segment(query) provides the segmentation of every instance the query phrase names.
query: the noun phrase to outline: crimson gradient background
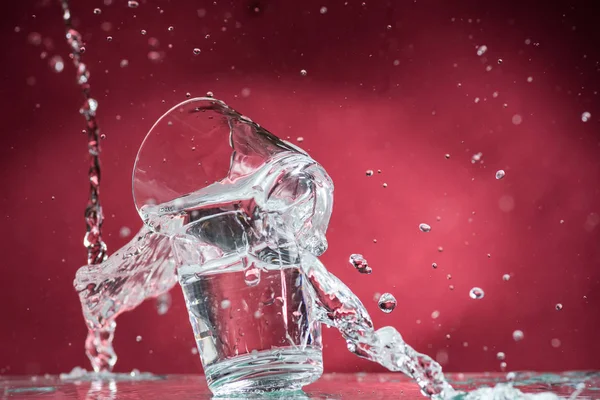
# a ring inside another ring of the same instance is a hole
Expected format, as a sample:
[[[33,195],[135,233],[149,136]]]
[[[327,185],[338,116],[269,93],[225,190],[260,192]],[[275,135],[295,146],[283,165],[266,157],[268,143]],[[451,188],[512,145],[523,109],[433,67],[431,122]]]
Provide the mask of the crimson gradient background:
[[[599,43],[592,1],[325,1],[141,1],[138,9],[127,9],[126,0],[71,0],[78,28],[84,34],[93,95],[99,100],[99,123],[104,134],[102,197],[106,218],[104,229],[111,252],[129,240],[118,235],[124,225],[135,232],[141,224],[133,206],[130,175],[138,145],[157,118],[176,103],[209,91],[283,138],[304,137],[303,147],[328,170],[336,185],[334,212],[328,234],[330,247],[321,260],[360,296],[378,326],[393,325],[419,350],[439,359],[449,371],[500,370],[496,352],[505,351],[508,369],[556,370],[600,368],[600,240]],[[87,197],[85,124],[78,112],[81,100],[63,38],[60,10],[55,1],[4,1],[0,37],[2,59],[1,88],[2,131],[0,146],[1,179],[0,373],[62,373],[77,365],[90,367],[82,349],[86,331],[72,282],[75,271],[85,262],[83,212]],[[175,288],[170,312],[159,317],[154,300],[119,318],[115,344],[120,372],[136,368],[153,372],[196,372],[201,370],[179,287]],[[325,329],[325,366],[328,371],[376,371],[382,369],[350,354],[336,331]],[[373,294],[388,291],[397,296],[398,308],[388,316],[378,310]],[[369,276],[360,275],[347,264],[349,253],[363,253],[375,271]],[[54,55],[65,57],[65,70],[56,74],[48,65]],[[472,286],[484,288],[485,298],[476,302],[467,295]],[[525,339],[517,343],[511,337],[515,329],[523,330]],[[421,221],[433,225],[430,234],[417,230]],[[471,155],[482,151],[483,163],[471,164]],[[498,168],[507,171],[503,181],[493,178]],[[475,50],[482,44],[489,49],[480,57]],[[582,123],[581,114],[590,111],[591,120]],[[382,172],[366,178],[368,168]]]

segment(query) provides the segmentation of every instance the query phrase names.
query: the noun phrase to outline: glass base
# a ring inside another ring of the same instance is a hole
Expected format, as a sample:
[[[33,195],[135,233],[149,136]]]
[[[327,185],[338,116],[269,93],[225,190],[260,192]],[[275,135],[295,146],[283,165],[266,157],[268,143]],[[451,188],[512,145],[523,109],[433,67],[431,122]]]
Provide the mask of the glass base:
[[[209,388],[216,396],[238,393],[254,393],[288,391],[295,391],[315,381],[322,375],[323,369],[321,350],[307,348],[303,350],[297,349],[277,349],[258,352],[228,359],[205,368],[205,374]]]

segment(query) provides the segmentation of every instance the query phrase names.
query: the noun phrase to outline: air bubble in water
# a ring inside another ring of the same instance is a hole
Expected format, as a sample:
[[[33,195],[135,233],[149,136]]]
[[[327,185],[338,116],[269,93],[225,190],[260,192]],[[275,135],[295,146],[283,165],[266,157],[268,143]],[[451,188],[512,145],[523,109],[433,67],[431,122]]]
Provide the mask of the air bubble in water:
[[[361,254],[352,254],[349,258],[349,263],[359,272],[363,274],[371,274],[372,270],[367,261]]]
[[[138,1],[133,0],[129,0],[128,3],[128,7],[131,8],[137,8],[139,5]]]
[[[201,49],[197,48],[194,48],[193,50],[193,54],[195,55],[199,55],[201,53]]]
[[[496,179],[499,180],[505,177],[505,171],[503,170],[498,170],[495,174]]]
[[[482,56],[488,49],[486,45],[481,45],[477,50],[477,54],[478,56]]]
[[[170,293],[167,292],[160,295],[156,298],[156,304],[157,312],[159,315],[163,315],[167,313],[170,308],[172,300]]]
[[[51,67],[54,72],[59,73],[63,71],[64,69],[64,63],[62,57],[57,55],[52,57],[49,62],[50,67]]]
[[[304,69],[303,68],[300,72],[300,73],[302,76],[306,76],[307,75],[307,71]]]
[[[524,338],[524,334],[523,331],[519,330],[515,330],[512,335],[513,339],[517,342],[523,339]]]
[[[563,305],[561,303],[557,303],[555,306],[555,308],[558,312],[559,311],[563,309]]]
[[[431,226],[425,223],[421,223],[420,225],[419,223],[419,230],[422,232],[430,232],[431,228]]]
[[[470,290],[469,295],[472,299],[476,299],[478,300],[483,298],[484,296],[484,292],[481,288],[477,287],[474,287]]]
[[[397,304],[397,302],[395,298],[392,294],[388,293],[383,293],[385,294],[382,294],[378,301],[378,303],[379,309],[385,313],[391,313],[395,308]]]
[[[582,113],[581,118],[582,122],[588,122],[590,120],[591,116],[591,115],[588,111]]]
[[[503,352],[498,352],[496,356],[498,360],[505,360],[505,353]]]
[[[141,342],[142,340],[142,336],[138,335],[137,337],[136,335],[136,342]]]
[[[93,11],[94,14],[96,15],[100,15],[102,12],[103,11],[99,8],[95,8]]]

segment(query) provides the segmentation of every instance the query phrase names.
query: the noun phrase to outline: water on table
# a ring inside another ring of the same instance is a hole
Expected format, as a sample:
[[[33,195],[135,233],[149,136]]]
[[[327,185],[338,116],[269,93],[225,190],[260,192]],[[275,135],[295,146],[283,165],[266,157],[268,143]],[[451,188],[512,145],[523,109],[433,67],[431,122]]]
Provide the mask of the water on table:
[[[55,376],[48,376],[41,377],[24,376],[0,377],[0,399],[84,399],[89,400],[112,399],[188,399],[211,399],[212,395],[208,389],[204,377],[197,375],[177,375],[155,376],[156,379],[142,381],[135,378],[115,380],[91,381],[64,381]],[[423,399],[418,386],[401,374],[383,373],[372,373],[342,374],[330,373],[324,375],[320,380],[301,391],[276,395],[259,395],[255,398],[275,399]],[[600,372],[567,372],[559,374],[526,373],[516,373],[514,385],[525,393],[553,392],[562,399],[600,399]],[[447,374],[455,389],[468,391],[485,386],[493,386],[506,380],[506,373],[480,373],[476,374]],[[581,383],[586,387],[575,397],[571,397]],[[242,398],[253,398],[246,395]]]

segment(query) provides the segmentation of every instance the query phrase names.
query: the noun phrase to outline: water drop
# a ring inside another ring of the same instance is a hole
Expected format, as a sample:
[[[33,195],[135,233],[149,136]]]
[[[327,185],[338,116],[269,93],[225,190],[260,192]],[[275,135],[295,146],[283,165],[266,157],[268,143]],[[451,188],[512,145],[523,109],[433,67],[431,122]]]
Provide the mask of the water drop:
[[[383,183],[382,187],[383,186],[385,188],[389,187],[388,186],[388,184],[387,183]]]
[[[419,230],[422,232],[430,232],[431,230],[431,226],[425,223],[421,223],[420,225],[419,223]]]
[[[437,252],[441,252],[440,253],[444,251],[443,247],[442,246],[438,246],[437,250],[439,251]]]
[[[503,352],[498,352],[496,356],[498,360],[505,360],[505,353]]]
[[[371,274],[372,270],[367,261],[361,254],[352,254],[349,258],[349,263],[359,272],[363,274]]]
[[[559,311],[563,309],[563,305],[561,303],[557,303],[555,306],[555,308],[558,312]]]
[[[439,268],[438,267],[437,263],[433,262],[432,264],[432,268],[435,269]]]
[[[588,111],[582,113],[581,118],[582,122],[588,122],[590,120],[591,116],[591,115]]]
[[[385,294],[382,294],[378,301],[378,303],[379,309],[385,313],[391,313],[395,308],[397,304],[397,302],[395,298],[392,294],[388,293],[383,293]]]
[[[530,83],[533,81],[533,77],[532,76],[528,76],[530,77],[527,77],[527,82]]]
[[[94,14],[96,15],[100,15],[102,12],[103,11],[99,8],[95,8],[93,11]]]
[[[156,298],[156,306],[158,315],[165,315],[168,311],[170,308],[172,300],[170,293],[167,292],[160,295]]]
[[[431,315],[432,320],[433,319],[437,319],[440,315],[440,312],[438,310],[434,310]]]
[[[328,10],[327,7],[324,6],[320,8],[320,13],[323,14],[327,13]]]
[[[59,73],[63,71],[64,69],[64,63],[62,57],[57,55],[58,56],[53,56],[49,61],[50,66],[54,72]]]
[[[223,299],[225,300],[222,300],[220,306],[222,310],[228,309],[231,305],[231,301],[227,299]]]
[[[469,295],[472,299],[476,299],[478,300],[483,298],[484,296],[484,292],[481,288],[477,287],[474,287],[470,290]]]
[[[128,7],[131,8],[137,8],[139,5],[138,1],[133,0],[129,0],[128,3]]]
[[[504,274],[502,278],[505,281],[509,281],[510,279],[510,275],[508,274]]]
[[[212,91],[208,91],[206,94],[207,97],[212,97],[210,98],[214,97],[214,95]]]
[[[501,362],[500,364],[500,368],[502,371],[506,371],[505,370],[507,367],[507,363],[505,362]]]
[[[445,156],[446,159],[449,159],[450,158],[450,154],[448,153],[446,153]]]
[[[251,92],[252,91],[248,88],[243,88],[241,91],[241,96],[244,97],[249,97]]]
[[[481,161],[483,154],[481,152],[477,152],[479,153],[474,154],[471,159],[471,162],[474,164]]]
[[[244,275],[245,283],[249,286],[256,286],[260,281],[260,271],[258,267],[253,263],[244,271]]]
[[[121,228],[119,234],[121,238],[125,238],[129,236],[131,233],[130,227],[124,226],[122,227]]]
[[[498,65],[502,64],[503,61],[500,57],[497,61]]]
[[[191,354],[195,355],[198,354],[198,349],[195,347],[194,346],[191,350]]]
[[[174,28],[173,26],[169,26],[168,29],[169,32],[171,32],[175,29]]]
[[[524,334],[523,331],[519,330],[515,330],[512,335],[513,339],[517,342],[522,340],[524,338]]]
[[[486,45],[481,45],[477,50],[477,54],[478,56],[482,56],[488,49]]]
[[[136,335],[136,342],[141,342],[142,340],[142,336],[138,335],[137,337]]]
[[[499,180],[505,177],[505,171],[503,170],[498,170],[495,174],[496,179]]]
[[[126,59],[122,59],[120,62],[120,67],[123,68],[127,67],[129,65],[129,61]]]
[[[372,176],[374,174],[373,170],[367,170],[366,172],[366,176]]]
[[[111,42],[113,39],[113,37],[111,36],[107,36],[106,40],[109,42]]]
[[[187,92],[186,92],[185,96],[187,97],[185,98],[190,98],[191,97],[191,93]]]
[[[141,33],[142,35],[146,35],[147,31],[143,29],[142,28]]]
[[[552,347],[557,348],[561,346],[561,342],[560,339],[556,338],[553,338],[551,341],[551,343]]]
[[[517,114],[514,114],[512,118],[512,123],[515,125],[520,125],[522,123],[522,119],[521,115]]]
[[[296,141],[297,140],[299,142],[303,142],[304,140],[304,138],[302,137],[297,137]]]
[[[300,73],[302,76],[306,76],[307,75],[307,71],[303,69],[300,71]]]
[[[391,30],[392,29],[392,25],[388,25],[386,26],[387,30]]]
[[[194,48],[193,50],[193,54],[195,55],[199,55],[201,53],[201,49],[199,48]]]

